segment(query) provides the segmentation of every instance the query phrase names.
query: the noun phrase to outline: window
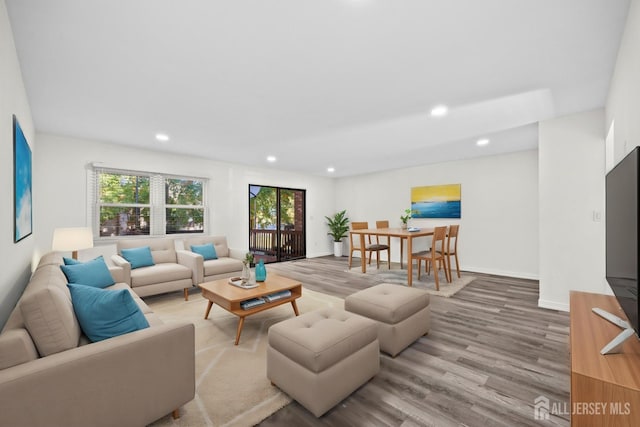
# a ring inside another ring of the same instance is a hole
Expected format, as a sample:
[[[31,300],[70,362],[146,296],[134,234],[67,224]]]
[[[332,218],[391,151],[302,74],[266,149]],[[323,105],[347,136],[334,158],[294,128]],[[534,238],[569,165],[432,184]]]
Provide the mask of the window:
[[[181,233],[202,233],[204,228],[204,212],[205,212],[203,200],[203,181],[188,179],[173,178],[165,180],[166,234]]]
[[[99,198],[98,202],[99,210],[99,222],[100,236],[150,235],[151,212],[150,195],[150,176],[103,172],[98,175]]]
[[[205,179],[186,177],[179,177],[133,171],[124,171],[95,168],[91,177],[93,192],[92,198],[95,202],[91,204],[96,209],[91,209],[97,235],[106,238],[110,237],[144,235],[150,236],[185,233],[204,233],[206,208],[205,201]]]

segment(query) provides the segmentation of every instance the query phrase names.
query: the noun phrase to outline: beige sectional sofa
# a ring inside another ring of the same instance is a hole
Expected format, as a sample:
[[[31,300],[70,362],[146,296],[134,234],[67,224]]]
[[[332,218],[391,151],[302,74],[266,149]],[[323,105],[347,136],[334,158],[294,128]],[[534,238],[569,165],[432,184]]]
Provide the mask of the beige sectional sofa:
[[[126,271],[118,267],[109,267],[116,283],[106,289],[127,289],[141,309],[150,326],[144,329],[92,343],[82,333],[73,308],[66,278],[60,267],[63,262],[61,255],[50,253],[43,256],[24,292],[0,334],[0,424],[10,426],[144,426],[172,412],[176,415],[179,407],[193,399],[195,392],[194,324],[188,323],[164,324],[126,284]]]

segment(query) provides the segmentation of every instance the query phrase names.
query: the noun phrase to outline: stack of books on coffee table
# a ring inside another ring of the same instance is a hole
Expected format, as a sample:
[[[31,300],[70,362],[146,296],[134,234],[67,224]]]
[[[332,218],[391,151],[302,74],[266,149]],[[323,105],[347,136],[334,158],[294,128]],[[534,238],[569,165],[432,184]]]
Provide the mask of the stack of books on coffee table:
[[[243,310],[247,310],[252,308],[266,303],[266,301],[262,298],[253,298],[248,300],[240,302],[240,305]]]
[[[285,290],[270,294],[263,297],[267,302],[271,302],[276,301],[282,299],[291,297],[291,291],[289,290]]]
[[[290,290],[284,290],[277,292],[261,297],[254,298],[246,300],[241,302],[240,305],[243,310],[247,310],[260,305],[267,303],[269,303],[283,299],[290,298],[292,294]]]

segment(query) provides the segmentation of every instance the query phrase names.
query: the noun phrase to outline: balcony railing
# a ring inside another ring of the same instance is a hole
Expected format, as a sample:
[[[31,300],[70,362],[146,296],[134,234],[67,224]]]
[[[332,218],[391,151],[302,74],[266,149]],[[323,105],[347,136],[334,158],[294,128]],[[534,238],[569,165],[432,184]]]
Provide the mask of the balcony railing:
[[[250,233],[249,250],[260,257],[261,254],[266,261],[273,261],[277,259],[279,249],[281,260],[299,258],[305,256],[304,235],[302,231],[290,230],[283,230],[279,231],[275,230],[251,229]],[[280,236],[280,246],[278,249],[277,238],[278,232]]]

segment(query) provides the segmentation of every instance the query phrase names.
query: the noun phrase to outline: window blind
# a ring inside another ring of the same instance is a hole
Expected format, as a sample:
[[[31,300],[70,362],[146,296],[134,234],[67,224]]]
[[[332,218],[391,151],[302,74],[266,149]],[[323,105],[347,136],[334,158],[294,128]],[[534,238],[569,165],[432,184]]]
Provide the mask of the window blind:
[[[170,234],[191,233],[205,233],[208,228],[208,208],[205,196],[208,182],[206,178],[182,176],[142,171],[103,167],[94,164],[88,166],[86,171],[87,187],[87,223],[93,226],[94,238],[108,239],[116,237],[136,235],[163,236],[168,233],[167,228],[169,207],[174,218],[170,221],[172,228]],[[168,180],[193,186],[197,191],[184,191],[187,195],[186,203],[174,204],[167,204]],[[193,200],[188,199],[190,194],[195,194]],[[190,223],[183,219],[189,217]],[[194,212],[198,215],[189,215]],[[192,221],[194,216],[197,221]]]

